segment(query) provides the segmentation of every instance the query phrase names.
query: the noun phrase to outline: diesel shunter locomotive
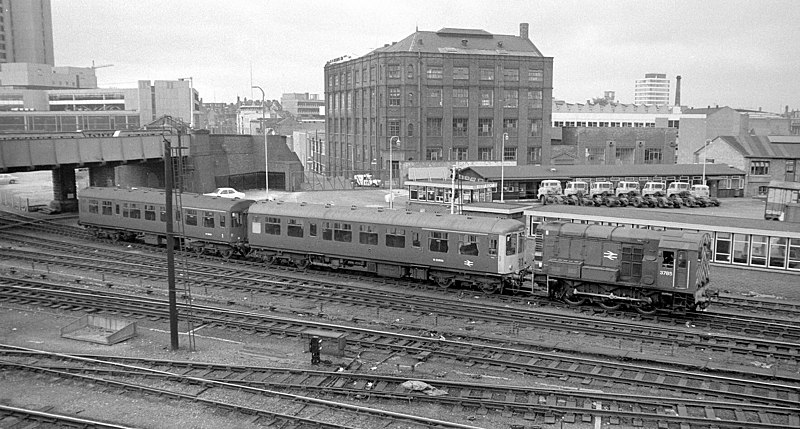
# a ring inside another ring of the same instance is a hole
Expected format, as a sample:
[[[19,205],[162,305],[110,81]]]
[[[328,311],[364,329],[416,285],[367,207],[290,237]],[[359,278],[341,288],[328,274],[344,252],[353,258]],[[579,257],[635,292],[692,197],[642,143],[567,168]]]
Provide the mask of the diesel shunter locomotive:
[[[534,281],[546,285],[549,295],[573,305],[593,302],[606,309],[613,310],[625,305],[646,314],[661,310],[673,311],[702,310],[708,306],[712,294],[709,288],[709,270],[710,238],[709,234],[678,231],[654,231],[634,228],[555,222],[538,225],[537,230],[537,251],[534,257]]]

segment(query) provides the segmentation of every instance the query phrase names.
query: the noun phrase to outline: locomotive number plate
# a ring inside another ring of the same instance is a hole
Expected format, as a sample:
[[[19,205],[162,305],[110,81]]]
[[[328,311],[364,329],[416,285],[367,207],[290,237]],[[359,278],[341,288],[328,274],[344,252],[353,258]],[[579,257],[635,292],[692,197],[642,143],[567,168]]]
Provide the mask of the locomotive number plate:
[[[671,276],[673,275],[673,272],[671,271],[660,270],[659,273],[660,275]]]

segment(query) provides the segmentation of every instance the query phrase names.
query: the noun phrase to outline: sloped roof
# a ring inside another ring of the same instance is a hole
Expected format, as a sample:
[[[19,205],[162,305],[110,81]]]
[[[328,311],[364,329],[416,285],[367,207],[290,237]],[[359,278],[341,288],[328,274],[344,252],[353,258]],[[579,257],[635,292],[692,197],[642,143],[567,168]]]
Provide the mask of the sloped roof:
[[[698,176],[703,174],[703,164],[635,164],[622,166],[614,165],[585,165],[515,166],[505,167],[502,172],[504,179],[511,179],[526,180],[533,179],[563,179],[597,177],[635,177],[658,176]],[[501,166],[473,166],[466,169],[487,180],[499,180],[501,176]],[[744,171],[725,164],[706,164],[706,175],[745,175]]]
[[[387,52],[414,52],[492,55],[505,55],[543,57],[542,53],[529,39],[513,35],[500,35],[488,33],[484,30],[469,29],[444,28],[438,31],[416,31],[400,41],[374,50],[372,53]]]
[[[746,157],[757,158],[800,158],[800,136],[766,136],[747,135],[743,136],[721,136],[718,138],[722,139],[734,149]]]

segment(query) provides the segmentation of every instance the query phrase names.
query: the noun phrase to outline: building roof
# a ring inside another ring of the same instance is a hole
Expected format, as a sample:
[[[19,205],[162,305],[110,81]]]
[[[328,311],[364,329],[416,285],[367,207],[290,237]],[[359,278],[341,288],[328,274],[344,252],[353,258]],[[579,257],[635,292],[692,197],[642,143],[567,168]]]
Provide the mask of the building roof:
[[[739,153],[746,157],[757,158],[800,158],[800,136],[764,136],[747,135],[743,136],[720,136],[717,138],[721,139]]]
[[[514,35],[501,35],[488,33],[484,30],[472,29],[444,28],[438,31],[416,31],[402,40],[376,49],[372,53],[404,52],[445,53],[479,55],[503,55],[543,57],[543,55],[539,50],[529,39]]]
[[[610,103],[605,105],[597,104],[568,103],[561,100],[553,100],[552,107],[553,113],[567,112],[620,113],[640,113],[663,114],[672,114],[677,112],[674,109],[675,106],[661,105],[628,104],[619,103],[613,104]],[[680,109],[677,110],[680,114]]]
[[[507,180],[534,179],[561,179],[565,180],[574,178],[605,177],[697,176],[703,175],[703,164],[636,164],[623,166],[613,165],[566,165],[544,166],[506,166],[502,172],[503,178]],[[705,171],[706,176],[733,175],[745,175],[744,171],[725,164],[706,164]],[[501,180],[501,166],[475,166],[465,168],[486,180]]]

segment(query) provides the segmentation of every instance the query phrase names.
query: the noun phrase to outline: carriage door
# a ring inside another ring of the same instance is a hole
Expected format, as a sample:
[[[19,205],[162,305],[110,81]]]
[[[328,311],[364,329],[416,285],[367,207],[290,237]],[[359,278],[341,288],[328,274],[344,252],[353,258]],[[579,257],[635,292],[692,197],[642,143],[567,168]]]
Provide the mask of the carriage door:
[[[675,289],[688,289],[688,284],[690,264],[688,260],[687,250],[678,250],[675,262]]]

